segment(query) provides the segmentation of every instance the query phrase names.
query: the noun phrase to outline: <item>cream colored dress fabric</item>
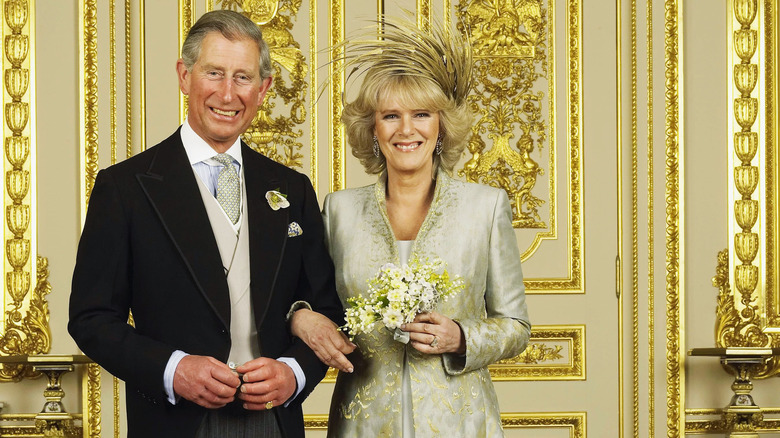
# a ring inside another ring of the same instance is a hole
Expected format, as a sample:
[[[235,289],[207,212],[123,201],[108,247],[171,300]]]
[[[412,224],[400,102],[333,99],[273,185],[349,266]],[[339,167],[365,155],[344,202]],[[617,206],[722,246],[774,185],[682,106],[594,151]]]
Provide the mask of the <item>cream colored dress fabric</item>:
[[[414,433],[417,438],[436,437],[503,437],[500,422],[500,411],[487,367],[490,363],[519,354],[527,344],[530,332],[519,254],[511,221],[511,211],[505,192],[488,186],[458,182],[439,171],[432,205],[412,247],[412,256],[442,258],[451,274],[461,276],[466,282],[465,290],[441,304],[437,310],[461,324],[467,344],[465,355],[427,355],[394,340],[391,331],[381,326],[354,339],[359,348],[350,357],[355,367],[353,374],[340,373],[334,391],[329,419],[328,437],[399,437],[402,433],[402,380],[405,351],[410,375]],[[382,175],[375,185],[331,193],[324,201],[323,214],[329,250],[335,265],[337,289],[343,304],[350,297],[366,293],[367,282],[387,262],[400,263],[396,242],[387,218],[385,199],[386,176]]]

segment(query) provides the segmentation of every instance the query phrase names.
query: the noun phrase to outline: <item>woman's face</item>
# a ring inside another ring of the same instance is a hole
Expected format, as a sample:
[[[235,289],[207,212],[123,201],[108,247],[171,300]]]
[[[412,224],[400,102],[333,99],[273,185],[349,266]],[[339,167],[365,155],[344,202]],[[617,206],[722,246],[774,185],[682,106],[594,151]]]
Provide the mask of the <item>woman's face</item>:
[[[386,159],[388,174],[403,174],[410,175],[419,173],[432,174],[432,161],[433,153],[439,132],[439,113],[423,108],[411,109],[404,105],[395,97],[388,97],[379,100],[375,116],[375,123],[374,134],[377,138],[380,148]]]

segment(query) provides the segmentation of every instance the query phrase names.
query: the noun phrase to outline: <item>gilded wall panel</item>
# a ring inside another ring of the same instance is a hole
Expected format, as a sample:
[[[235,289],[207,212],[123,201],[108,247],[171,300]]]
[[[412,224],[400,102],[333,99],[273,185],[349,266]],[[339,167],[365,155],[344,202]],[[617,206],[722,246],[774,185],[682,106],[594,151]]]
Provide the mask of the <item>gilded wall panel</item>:
[[[49,323],[49,311],[46,296],[51,290],[48,280],[48,260],[36,255],[37,248],[36,233],[36,196],[35,87],[35,2],[26,0],[5,0],[1,11],[3,47],[2,65],[3,75],[2,112],[4,155],[3,238],[5,245],[2,282],[0,328],[0,355],[25,355],[46,353],[50,350],[51,338]],[[18,366],[0,366],[0,381],[14,381],[37,375],[30,368]]]
[[[544,240],[563,239],[567,252],[555,258],[567,261],[568,276],[527,277],[525,283],[529,293],[546,292],[583,292],[582,220],[581,189],[582,180],[580,103],[581,99],[581,46],[580,5],[578,0],[561,2],[566,17],[564,47],[556,49],[554,16],[557,2],[537,0],[515,0],[511,1],[458,1],[454,9],[458,30],[468,35],[475,53],[476,88],[469,101],[476,116],[463,165],[457,173],[467,180],[491,185],[506,190],[512,206],[514,221],[523,261],[535,255]],[[557,152],[555,64],[562,61],[568,68],[561,87],[567,92],[564,107],[567,112],[563,153]],[[558,202],[564,202],[562,227],[559,231]],[[562,178],[558,178],[559,168],[565,169]],[[560,197],[561,192],[569,194],[569,198]]]
[[[585,326],[545,326],[535,325],[532,329],[531,336],[526,350],[518,356],[500,361],[488,367],[493,381],[550,380],[585,380]]]

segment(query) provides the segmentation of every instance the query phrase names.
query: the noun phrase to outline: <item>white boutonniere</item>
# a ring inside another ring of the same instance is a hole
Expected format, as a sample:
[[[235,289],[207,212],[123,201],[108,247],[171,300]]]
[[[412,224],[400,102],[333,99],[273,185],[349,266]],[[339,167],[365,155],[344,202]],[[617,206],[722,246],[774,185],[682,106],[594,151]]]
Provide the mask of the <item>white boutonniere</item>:
[[[270,207],[275,211],[281,208],[285,208],[289,207],[290,203],[287,199],[287,195],[283,194],[276,190],[271,190],[266,193],[266,198],[268,202]]]

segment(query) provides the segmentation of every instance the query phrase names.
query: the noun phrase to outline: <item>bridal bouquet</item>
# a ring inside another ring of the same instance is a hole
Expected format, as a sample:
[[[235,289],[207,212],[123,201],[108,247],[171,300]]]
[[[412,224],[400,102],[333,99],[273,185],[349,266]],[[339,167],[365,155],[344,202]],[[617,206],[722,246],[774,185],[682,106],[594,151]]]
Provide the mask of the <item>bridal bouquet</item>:
[[[391,263],[381,267],[376,276],[368,281],[368,295],[347,298],[346,324],[342,327],[353,339],[357,334],[367,332],[375,323],[380,322],[386,327],[397,332],[402,324],[412,322],[418,313],[431,311],[439,302],[444,301],[464,287],[463,280],[459,277],[452,278],[446,269],[446,265],[441,259],[421,260],[414,258],[406,265],[398,266]]]

